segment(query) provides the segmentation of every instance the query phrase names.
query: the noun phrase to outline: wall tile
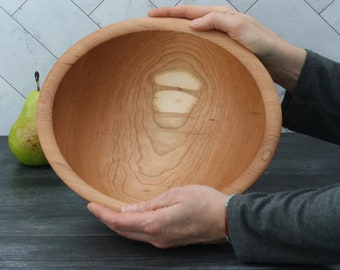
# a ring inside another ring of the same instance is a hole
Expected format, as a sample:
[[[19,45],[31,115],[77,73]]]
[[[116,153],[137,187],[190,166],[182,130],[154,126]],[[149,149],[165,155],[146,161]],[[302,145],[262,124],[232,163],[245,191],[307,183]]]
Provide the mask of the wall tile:
[[[4,78],[14,87],[25,96],[26,96],[29,91],[33,90],[35,86],[34,77],[34,73],[37,69],[40,72],[42,81],[56,60],[56,58],[52,55],[35,39],[28,33],[6,13],[0,8],[0,60],[1,58],[0,67],[0,75]]]
[[[243,12],[247,11],[257,0],[228,0],[238,11]]]
[[[316,11],[320,13],[321,12],[334,0],[306,0],[306,2],[308,2]]]
[[[13,17],[18,21],[57,57],[61,56],[62,53],[77,41],[86,35],[100,28],[75,5],[68,0],[49,1],[47,6],[45,0],[32,0],[25,3],[22,7]]]
[[[269,1],[259,1],[249,10],[248,14],[258,19],[262,23],[288,41],[301,47],[313,50],[335,60],[340,61],[340,36],[304,1],[287,0],[283,1],[277,0],[273,0]]]
[[[0,0],[0,7],[2,7],[7,12],[11,15],[26,1],[24,0]]]
[[[174,6],[181,0],[149,0],[151,3],[155,5],[155,7],[163,7],[170,6]]]
[[[321,14],[324,19],[338,32],[339,35],[340,33],[340,0],[336,0],[324,10]]]
[[[232,6],[225,0],[213,0],[209,1],[203,0],[183,0],[178,4],[180,5],[184,5],[182,4],[189,5],[195,5],[212,6]]]
[[[98,7],[103,1],[104,0],[71,0],[88,15],[92,12],[94,11],[94,9]]]
[[[20,113],[25,99],[19,94],[4,80],[0,76],[0,120],[1,118],[0,127],[0,135],[8,135],[10,129]],[[4,121],[4,117],[5,119],[7,121]]]
[[[120,0],[110,1],[106,0],[91,14],[91,18],[100,26],[105,26],[117,22],[129,19],[138,18],[147,16],[148,11],[155,7],[149,1],[145,0],[132,1]]]

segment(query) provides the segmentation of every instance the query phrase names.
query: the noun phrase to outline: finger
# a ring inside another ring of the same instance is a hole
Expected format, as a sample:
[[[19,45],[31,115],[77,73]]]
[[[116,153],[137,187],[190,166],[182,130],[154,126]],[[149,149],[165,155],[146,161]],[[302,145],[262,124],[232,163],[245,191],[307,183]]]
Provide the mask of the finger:
[[[190,24],[194,29],[199,30],[213,30],[213,29],[222,31],[228,33],[235,29],[235,27],[241,20],[240,21],[240,16],[234,16],[240,13],[236,13],[238,12],[222,13],[213,11],[200,18],[193,20]]]
[[[163,208],[172,206],[177,203],[179,202],[178,193],[180,192],[179,188],[172,188],[166,192],[150,200],[132,204],[124,206],[122,209],[122,212],[135,212],[152,211]]]
[[[118,216],[119,214],[120,213],[115,211],[97,203],[92,202],[87,205],[88,210],[93,214],[101,221],[107,225],[112,229],[111,225],[113,220],[115,220]]]
[[[165,236],[154,236],[147,234],[138,232],[122,231],[116,231],[116,233],[123,237],[128,238],[128,239],[137,241],[149,243],[158,248],[164,249],[166,248],[182,246],[187,245],[193,243],[191,241],[187,241],[180,238],[180,239],[177,238],[169,239]]]
[[[121,236],[131,240],[143,242],[152,243],[152,238],[151,236],[144,233],[132,231],[120,230],[116,230],[115,232]]]
[[[88,208],[98,219],[118,234],[124,237],[132,240],[146,242],[151,244],[157,247],[162,248],[168,247],[169,243],[168,245],[164,240],[163,232],[162,226],[156,226],[152,224],[152,220],[147,213],[120,213],[107,208],[99,204],[95,203],[89,203]]]
[[[179,5],[181,6],[171,7],[165,7],[153,9],[149,11],[148,15],[151,17],[173,17],[180,18],[195,19],[203,16],[213,11],[224,13],[225,12],[230,12],[235,11],[234,9],[228,6],[204,6],[184,5]]]
[[[149,243],[158,248],[163,248],[161,249],[178,246],[185,244],[177,243],[178,241],[166,239],[166,237],[153,236],[151,235],[139,232],[121,231],[116,231],[116,233],[123,237],[124,237],[131,240]]]
[[[88,206],[89,211],[95,215],[99,220],[105,224],[110,228],[115,231],[123,231],[138,232],[142,232],[150,230],[150,224],[152,224],[155,219],[155,216],[153,212],[118,212],[101,205],[97,203],[89,203]]]

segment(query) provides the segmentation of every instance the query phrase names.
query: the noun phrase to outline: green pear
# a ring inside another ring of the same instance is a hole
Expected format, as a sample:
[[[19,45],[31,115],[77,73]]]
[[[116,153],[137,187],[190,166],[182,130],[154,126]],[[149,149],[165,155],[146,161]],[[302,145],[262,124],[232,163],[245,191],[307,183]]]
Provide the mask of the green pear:
[[[26,165],[35,166],[44,165],[49,164],[42,150],[39,140],[36,125],[36,115],[37,105],[40,93],[39,80],[39,73],[35,71],[35,77],[37,85],[37,89],[30,92],[26,99],[21,112],[18,118],[11,128],[8,138],[8,142],[9,148],[11,152],[18,161]]]

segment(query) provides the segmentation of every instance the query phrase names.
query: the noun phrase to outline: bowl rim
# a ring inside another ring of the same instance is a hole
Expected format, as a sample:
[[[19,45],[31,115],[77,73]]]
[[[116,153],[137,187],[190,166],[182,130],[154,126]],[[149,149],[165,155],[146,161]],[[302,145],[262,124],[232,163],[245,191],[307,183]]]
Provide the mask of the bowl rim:
[[[58,59],[49,72],[45,80],[41,91],[37,109],[37,127],[39,139],[44,153],[52,168],[66,185],[83,198],[89,201],[97,202],[118,211],[126,204],[107,195],[101,193],[82,180],[72,169],[64,158],[59,149],[53,130],[53,122],[52,118],[54,99],[56,93],[59,85],[70,68],[84,55],[92,49],[101,44],[107,41],[120,36],[133,33],[145,31],[172,31],[189,34],[199,38],[205,39],[221,47],[226,50],[240,61],[248,70],[254,78],[264,101],[265,121],[265,129],[260,147],[246,170],[227,187],[219,191],[226,193],[242,193],[246,190],[258,179],[270,162],[275,153],[281,132],[281,110],[279,98],[274,84],[268,72],[255,55],[221,31],[195,31],[189,25],[190,20],[175,18],[140,18],[120,22],[109,25],[87,35],[72,46]]]

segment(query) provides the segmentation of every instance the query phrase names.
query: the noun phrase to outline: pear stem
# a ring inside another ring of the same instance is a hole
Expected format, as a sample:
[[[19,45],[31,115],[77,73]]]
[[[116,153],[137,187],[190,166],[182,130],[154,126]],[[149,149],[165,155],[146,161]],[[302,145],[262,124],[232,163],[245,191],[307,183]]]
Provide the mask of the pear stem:
[[[37,91],[40,91],[40,86],[39,79],[40,75],[39,77],[39,73],[37,70],[34,74],[36,83],[37,85]]]

